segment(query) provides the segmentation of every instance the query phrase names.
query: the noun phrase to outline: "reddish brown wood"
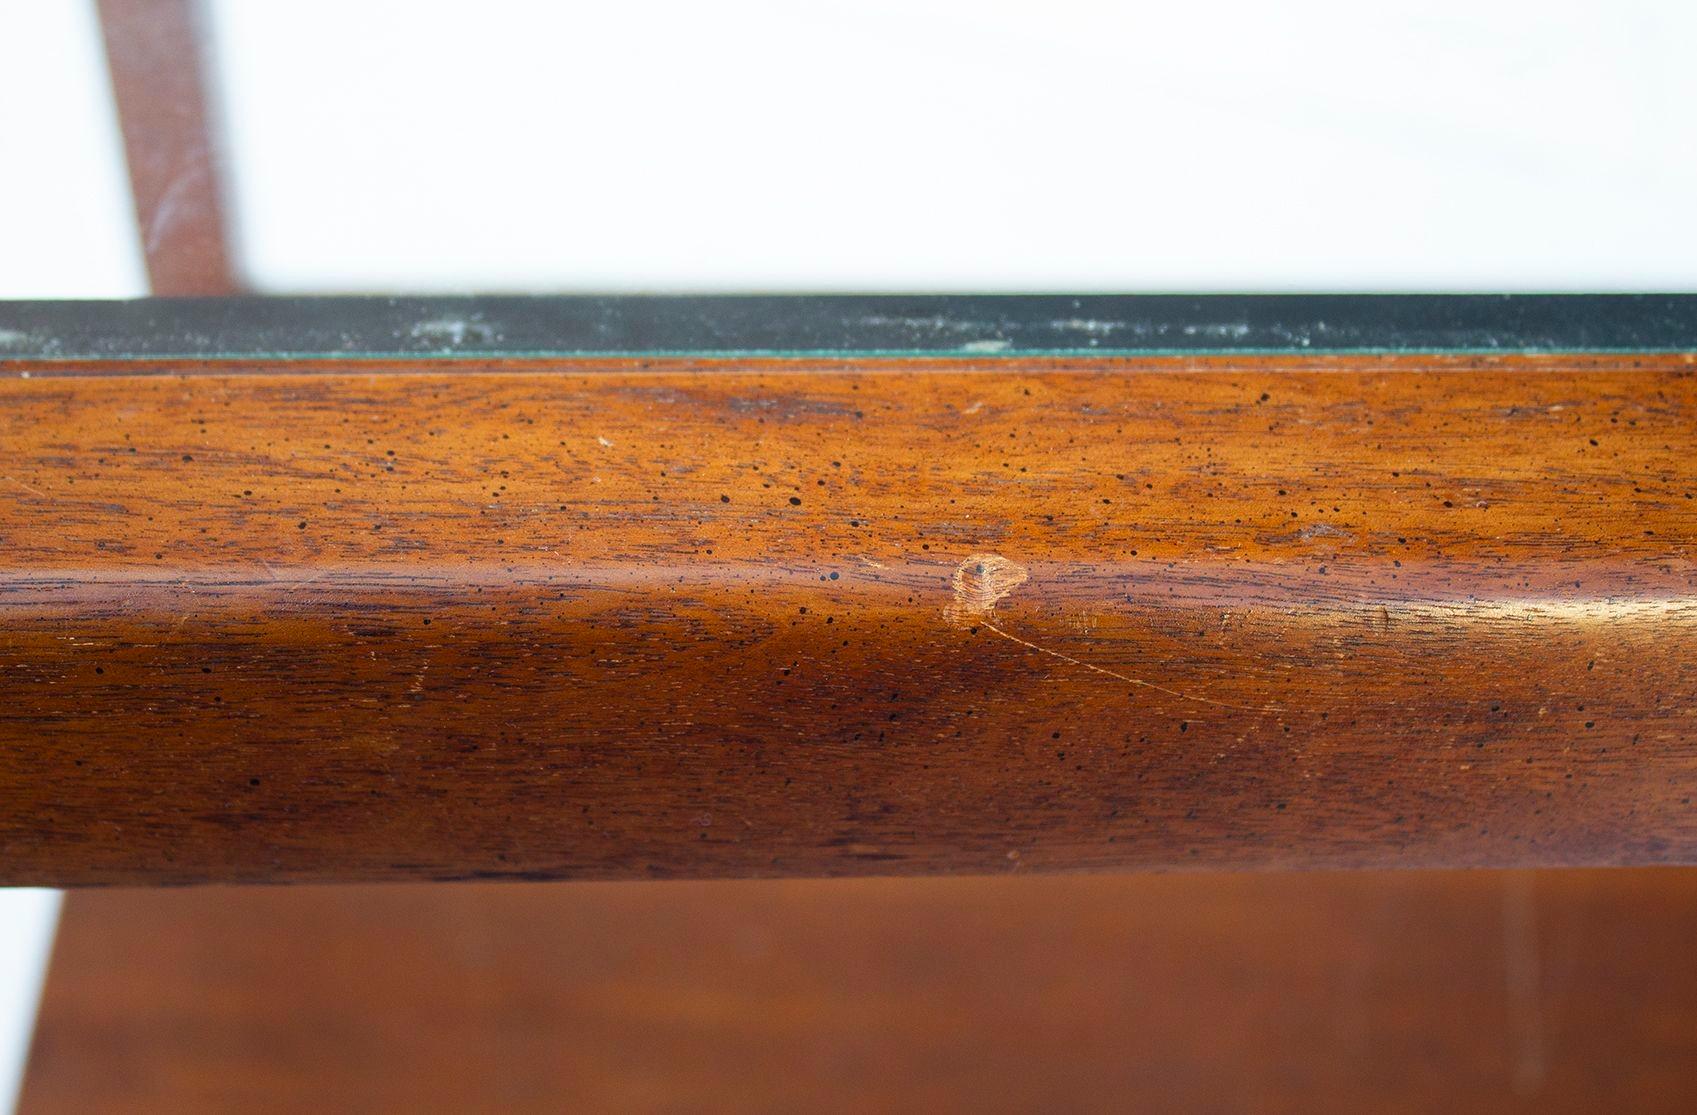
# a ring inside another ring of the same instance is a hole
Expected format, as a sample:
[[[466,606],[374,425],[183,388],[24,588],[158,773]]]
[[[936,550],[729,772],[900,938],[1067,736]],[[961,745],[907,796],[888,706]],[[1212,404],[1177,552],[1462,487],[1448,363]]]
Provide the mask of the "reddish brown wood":
[[[963,362],[665,362],[165,367],[143,376],[37,367],[0,384],[0,873],[6,881],[63,884],[222,879],[819,874],[1238,865],[1527,865],[1687,862],[1697,859],[1697,612],[1691,546],[1697,531],[1697,387],[1687,355],[1577,357],[1362,357]]]
[[[78,893],[70,895],[21,1109],[24,1115],[98,1111],[822,1111],[1689,1112],[1697,1102],[1697,971],[1687,958],[1697,927],[1697,875],[1668,871],[1209,876],[317,888]]]
[[[208,121],[193,0],[97,0],[130,176],[140,236],[147,264],[152,294],[170,296],[231,294],[238,290],[226,238],[216,159]]]

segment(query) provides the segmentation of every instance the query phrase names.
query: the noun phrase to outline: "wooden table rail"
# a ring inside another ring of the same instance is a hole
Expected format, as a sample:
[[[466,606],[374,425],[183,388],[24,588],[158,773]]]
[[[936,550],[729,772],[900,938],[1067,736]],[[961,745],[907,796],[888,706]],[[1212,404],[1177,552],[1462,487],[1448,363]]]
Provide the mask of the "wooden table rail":
[[[0,305],[0,882],[57,885],[300,880],[874,874],[1218,867],[1555,865],[1697,863],[1697,303],[1690,299],[899,299],[214,300]]]

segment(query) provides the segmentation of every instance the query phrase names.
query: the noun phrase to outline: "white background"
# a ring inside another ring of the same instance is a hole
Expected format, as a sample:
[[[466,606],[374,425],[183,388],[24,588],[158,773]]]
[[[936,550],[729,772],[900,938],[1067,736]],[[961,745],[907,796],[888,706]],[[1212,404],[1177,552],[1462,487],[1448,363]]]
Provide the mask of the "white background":
[[[213,0],[203,13],[214,42],[213,103],[224,132],[236,240],[247,279],[261,291],[621,290],[1697,290],[1697,5],[1686,0],[1187,3],[696,0],[583,4],[510,0]],[[145,287],[90,0],[0,0],[0,297],[133,297]],[[15,1082],[57,904],[50,892],[0,892],[0,1107]]]
[[[1509,290],[1697,289],[1697,4],[1687,0],[1482,0],[1108,3],[1103,0],[701,0],[595,3],[444,0],[218,0],[210,5],[245,254],[252,278],[271,290]]]

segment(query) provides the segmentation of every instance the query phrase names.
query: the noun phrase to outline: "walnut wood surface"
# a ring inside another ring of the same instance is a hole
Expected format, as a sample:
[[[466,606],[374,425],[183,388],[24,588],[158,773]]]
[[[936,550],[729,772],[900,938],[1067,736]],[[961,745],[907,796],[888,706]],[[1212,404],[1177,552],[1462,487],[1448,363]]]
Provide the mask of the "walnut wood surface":
[[[84,892],[69,896],[20,1111],[24,1112],[597,1111],[1632,1112],[1685,1114],[1697,1106],[1697,970],[1688,959],[1697,924],[1697,875],[1681,870],[1587,872],[1196,875],[1110,877],[265,888]]]
[[[210,880],[882,873],[1230,865],[1530,865],[1697,861],[1696,384],[1690,355],[1561,357],[1372,356],[1007,360],[437,362],[421,364],[8,365],[0,394],[0,871],[5,882],[65,884]]]

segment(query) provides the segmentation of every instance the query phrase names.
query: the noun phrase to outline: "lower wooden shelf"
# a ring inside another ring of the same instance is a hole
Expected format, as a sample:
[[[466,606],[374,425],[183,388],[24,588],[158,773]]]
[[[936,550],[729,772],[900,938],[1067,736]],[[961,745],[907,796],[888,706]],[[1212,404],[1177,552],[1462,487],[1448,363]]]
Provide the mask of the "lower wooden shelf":
[[[1697,925],[1697,873],[1682,868],[1614,871],[1217,875],[331,887],[83,892],[69,896],[23,1101],[25,1115],[97,1111],[1016,1111],[1689,1112],[1697,1103],[1697,969],[1688,960]]]

